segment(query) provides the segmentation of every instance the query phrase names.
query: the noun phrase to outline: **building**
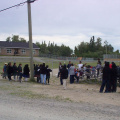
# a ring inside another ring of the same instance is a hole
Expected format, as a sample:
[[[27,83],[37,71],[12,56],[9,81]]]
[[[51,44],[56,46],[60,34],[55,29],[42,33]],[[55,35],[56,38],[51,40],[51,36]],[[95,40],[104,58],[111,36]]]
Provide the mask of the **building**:
[[[25,43],[26,42],[12,42],[4,41],[0,41],[0,55],[3,55],[14,56],[12,55],[17,56],[29,56],[30,55],[29,42]],[[33,43],[33,56],[39,56],[39,50],[40,48],[38,46]]]

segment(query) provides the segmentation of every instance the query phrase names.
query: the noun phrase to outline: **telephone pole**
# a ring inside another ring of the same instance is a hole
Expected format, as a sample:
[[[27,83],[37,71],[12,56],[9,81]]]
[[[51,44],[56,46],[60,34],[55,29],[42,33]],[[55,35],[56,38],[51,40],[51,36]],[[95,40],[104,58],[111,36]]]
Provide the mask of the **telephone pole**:
[[[34,68],[33,63],[34,65],[33,60],[33,48],[32,35],[32,25],[31,12],[31,3],[35,1],[36,0],[27,0],[28,12],[28,24],[29,38],[29,42],[30,56],[30,80],[33,81],[34,81]]]

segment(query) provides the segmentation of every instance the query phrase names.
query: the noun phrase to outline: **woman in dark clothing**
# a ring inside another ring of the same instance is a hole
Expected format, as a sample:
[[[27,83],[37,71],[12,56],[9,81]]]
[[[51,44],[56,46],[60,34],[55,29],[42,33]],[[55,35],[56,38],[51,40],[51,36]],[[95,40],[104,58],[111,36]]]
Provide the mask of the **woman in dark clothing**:
[[[46,84],[46,77],[47,67],[46,69],[45,64],[44,62],[41,68],[41,83],[44,84],[42,83]],[[43,81],[44,79],[44,83]]]
[[[111,87],[111,92],[116,92],[117,84],[117,67],[115,63],[113,61],[112,63],[111,76],[110,82],[111,84],[110,83]]]
[[[29,73],[30,71],[27,63],[24,67],[23,78],[24,76],[25,80],[26,82],[28,77],[29,79]]]
[[[49,85],[50,73],[51,72],[53,71],[49,68],[48,64],[46,67],[47,68],[46,77],[46,81],[48,81],[48,85]]]
[[[21,82],[22,78],[22,64],[19,64],[18,69],[18,77],[20,78],[18,78],[21,83],[22,81]]]
[[[62,64],[60,71],[59,75],[60,73],[59,77],[60,75],[60,84],[63,85],[63,80],[62,79],[61,72],[63,68],[63,66]]]
[[[63,81],[63,83],[64,91],[66,89],[67,83],[66,79],[68,78],[68,70],[66,69],[66,65],[64,65],[61,71],[61,77]]]
[[[105,66],[103,69],[103,75],[102,84],[100,88],[100,92],[102,93],[104,89],[105,85],[106,86],[106,90],[104,91],[107,93],[111,91],[109,91],[110,89],[110,72],[111,74],[109,66],[109,62],[107,62],[106,61]]]
[[[7,71],[9,82],[11,79],[11,77],[13,73],[13,68],[11,64],[11,61],[8,65]]]
[[[16,78],[18,69],[16,65],[16,63],[14,63],[13,68],[13,73],[14,79],[16,82]]]

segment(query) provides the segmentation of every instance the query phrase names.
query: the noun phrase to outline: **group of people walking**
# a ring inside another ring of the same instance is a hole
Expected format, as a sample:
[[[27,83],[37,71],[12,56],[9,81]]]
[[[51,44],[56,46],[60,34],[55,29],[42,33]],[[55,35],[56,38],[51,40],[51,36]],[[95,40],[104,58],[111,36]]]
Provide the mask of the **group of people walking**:
[[[5,78],[6,80],[7,76],[9,81],[13,80],[11,78],[13,75],[13,78],[16,82],[18,79],[21,83],[22,81],[22,77],[24,77],[24,80],[27,81],[28,81],[29,75],[30,77],[30,71],[28,63],[27,65],[26,63],[23,69],[22,68],[22,64],[18,64],[20,65],[18,67],[15,62],[12,66],[12,63],[10,62],[7,64],[6,62],[3,68],[3,78]],[[48,85],[49,84],[50,74],[50,72],[53,70],[49,69],[48,64],[46,67],[44,62],[43,64],[42,64],[38,65],[39,64],[35,65],[34,63],[34,77],[37,77],[37,81],[38,83],[47,84],[48,81]],[[47,82],[46,81],[47,79]]]

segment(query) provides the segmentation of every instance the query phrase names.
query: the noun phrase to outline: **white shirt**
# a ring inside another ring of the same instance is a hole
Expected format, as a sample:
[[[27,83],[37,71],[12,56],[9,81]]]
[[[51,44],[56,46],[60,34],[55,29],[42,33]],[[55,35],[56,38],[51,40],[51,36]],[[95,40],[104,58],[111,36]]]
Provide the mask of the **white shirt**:
[[[78,64],[78,68],[80,71],[82,66],[83,68],[83,64]]]

